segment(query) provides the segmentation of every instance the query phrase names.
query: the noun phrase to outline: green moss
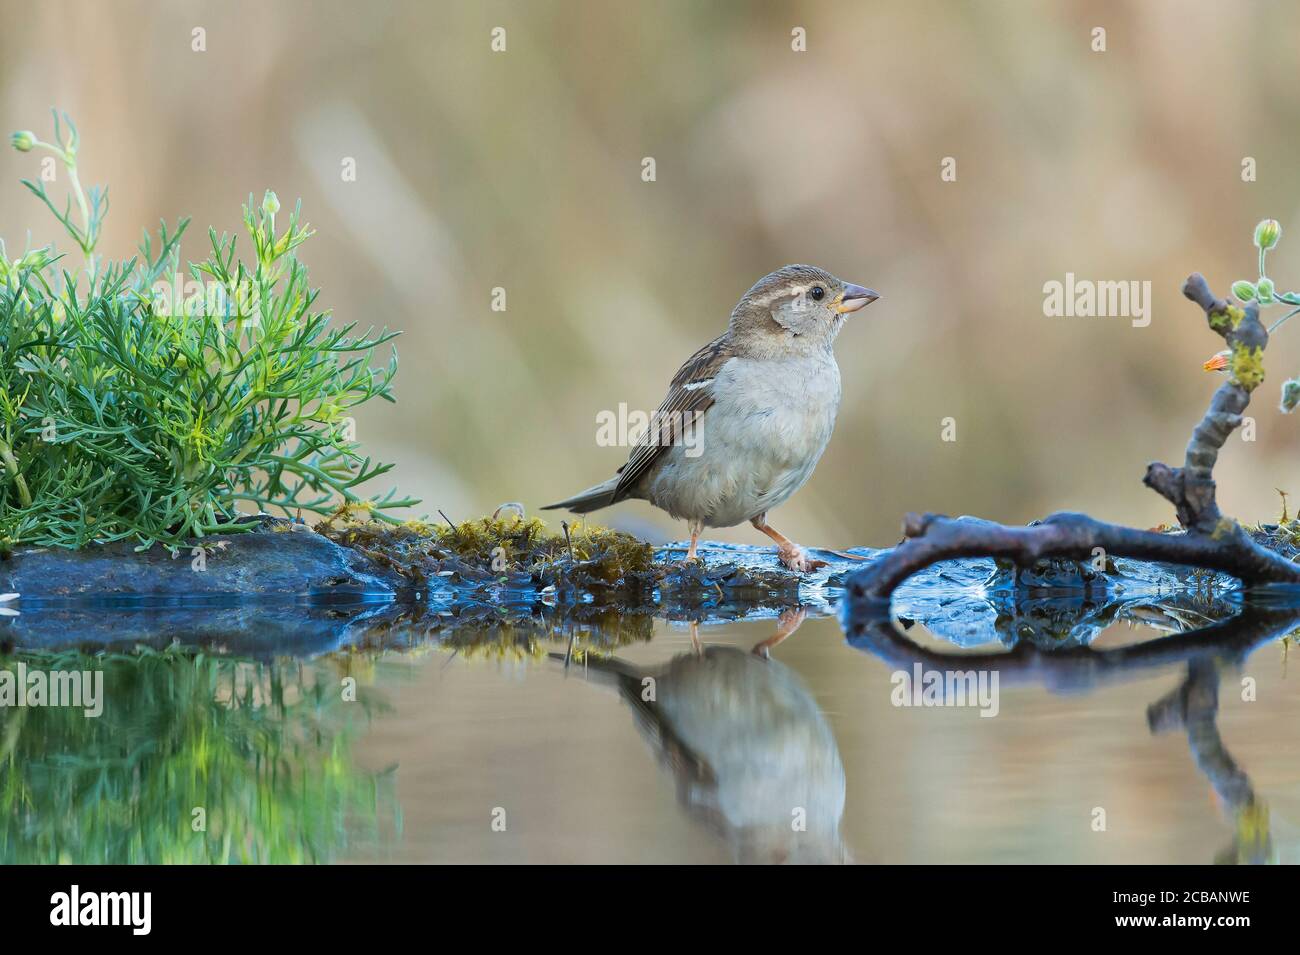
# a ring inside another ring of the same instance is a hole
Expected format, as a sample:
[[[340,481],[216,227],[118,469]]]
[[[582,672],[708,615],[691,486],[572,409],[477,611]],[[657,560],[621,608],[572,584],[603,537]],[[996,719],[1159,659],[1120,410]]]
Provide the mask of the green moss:
[[[368,508],[348,506],[316,526],[316,531],[401,576],[411,587],[402,597],[410,625],[454,629],[533,625],[539,613],[567,628],[582,627],[592,614],[616,608],[619,613],[676,614],[686,619],[751,611],[758,607],[790,607],[799,603],[800,577],[780,566],[750,567],[723,560],[683,562],[680,549],[657,561],[654,547],[628,534],[583,522],[567,526],[567,535],[548,528],[542,521],[507,512],[504,508],[491,517],[459,522],[386,524],[370,519]],[[519,651],[529,637],[527,629],[500,633],[503,648],[533,656],[537,646]],[[375,634],[376,642],[382,644],[384,633]],[[607,621],[601,630],[614,630]]]
[[[627,613],[618,607],[593,608],[581,621],[521,620],[482,627],[454,628],[439,642],[443,651],[455,651],[461,658],[492,661],[507,660],[542,659],[550,655],[567,655],[575,665],[588,657],[603,658],[624,646],[650,642],[654,634],[654,616],[649,613]]]
[[[584,522],[569,526],[567,535],[550,531],[542,520],[510,515],[434,525],[418,520],[394,526],[370,519],[369,510],[348,505],[317,526],[315,530],[343,545],[358,549],[418,585],[432,577],[459,573],[463,577],[507,580],[526,574],[534,584],[556,583],[564,576],[575,576],[585,583],[612,585],[637,581],[649,582],[656,570],[651,546],[627,534]]]
[[[1237,532],[1238,526],[1234,520],[1223,515],[1217,522],[1211,536],[1214,540],[1218,541],[1230,537]]]
[[[1252,347],[1239,343],[1233,346],[1230,362],[1230,369],[1233,380],[1248,391],[1252,391],[1263,382],[1265,375],[1263,364],[1263,347]]]
[[[541,569],[568,558],[577,563],[600,566],[600,575],[610,583],[630,573],[645,572],[651,570],[653,554],[650,546],[627,534],[584,522],[569,527],[568,535],[548,531],[544,522],[536,518],[527,520],[513,516],[504,518],[484,518],[438,529],[437,543],[453,550],[461,559],[479,562],[504,562],[506,568]]]

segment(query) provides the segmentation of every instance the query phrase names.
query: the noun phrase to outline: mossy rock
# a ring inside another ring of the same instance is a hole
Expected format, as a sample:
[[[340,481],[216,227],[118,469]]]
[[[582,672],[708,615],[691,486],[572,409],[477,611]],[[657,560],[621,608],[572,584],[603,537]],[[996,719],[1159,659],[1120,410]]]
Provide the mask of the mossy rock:
[[[539,518],[527,519],[513,513],[452,524],[430,524],[419,520],[395,525],[373,520],[365,509],[345,508],[316,526],[316,531],[338,544],[357,551],[390,570],[415,587],[455,584],[478,586],[510,586],[543,589],[549,586],[583,589],[619,588],[631,591],[653,586],[658,576],[651,546],[627,534],[583,522],[567,528],[565,533],[550,532]]]

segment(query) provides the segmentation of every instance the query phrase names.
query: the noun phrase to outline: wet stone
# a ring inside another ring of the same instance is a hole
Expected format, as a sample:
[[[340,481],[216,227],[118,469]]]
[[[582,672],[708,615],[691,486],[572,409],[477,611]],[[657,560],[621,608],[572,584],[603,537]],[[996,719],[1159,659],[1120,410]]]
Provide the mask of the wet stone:
[[[703,542],[695,562],[684,562],[684,542],[656,549],[610,530],[570,526],[568,538],[549,532],[538,522],[488,519],[441,527],[339,522],[319,532],[299,523],[262,517],[252,532],[209,538],[175,554],[159,545],[139,552],[127,543],[69,551],[19,548],[0,564],[0,589],[20,596],[4,605],[15,614],[0,618],[0,641],[22,646],[166,644],[174,640],[256,655],[280,650],[308,654],[422,636],[448,641],[464,630],[493,628],[498,650],[535,643],[539,634],[569,627],[621,641],[645,639],[655,618],[700,622],[774,616],[796,606],[813,615],[837,613],[848,579],[887,551],[862,548],[841,552],[810,549],[826,566],[807,574],[795,574],[777,560],[773,547]],[[1115,620],[1198,614],[1207,592],[1231,593],[1233,581],[1179,568],[1122,559],[1108,562],[1104,571],[1073,561],[1050,561],[1019,569],[987,558],[938,563],[909,579],[893,594],[892,613],[962,647],[995,640],[1011,647],[1024,641],[1046,649],[1084,645]]]

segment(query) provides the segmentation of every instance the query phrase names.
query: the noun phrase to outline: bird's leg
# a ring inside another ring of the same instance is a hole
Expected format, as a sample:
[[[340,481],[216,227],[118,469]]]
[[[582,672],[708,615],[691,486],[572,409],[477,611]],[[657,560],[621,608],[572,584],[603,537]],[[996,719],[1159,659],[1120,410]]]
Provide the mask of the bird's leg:
[[[685,558],[685,562],[692,562],[697,560],[697,549],[698,541],[703,529],[703,523],[698,521],[690,521],[689,525],[691,540],[688,551]]]
[[[698,656],[703,655],[703,646],[699,634],[699,622],[693,619],[690,623],[690,637],[693,651]]]
[[[752,519],[751,524],[770,538],[778,545],[778,559],[790,569],[797,572],[809,572],[827,566],[827,562],[809,557],[805,550],[768,525],[765,512]]]
[[[777,633],[755,645],[752,649],[752,653],[766,659],[770,658],[770,650],[795,632],[802,624],[806,617],[806,611],[802,606],[785,610],[779,617]]]

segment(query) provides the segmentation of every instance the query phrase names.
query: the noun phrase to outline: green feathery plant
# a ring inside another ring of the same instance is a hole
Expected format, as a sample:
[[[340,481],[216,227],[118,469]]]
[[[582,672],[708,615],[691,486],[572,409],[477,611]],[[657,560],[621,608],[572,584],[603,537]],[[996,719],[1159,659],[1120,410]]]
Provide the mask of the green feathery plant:
[[[189,264],[182,284],[179,243],[189,219],[145,236],[136,257],[110,262],[95,253],[108,203],[106,190],[83,190],[77,175],[78,134],[70,119],[55,115],[55,143],[45,143],[24,130],[10,139],[18,151],[47,150],[64,166],[69,196],[61,211],[42,183],[22,182],[56,217],[84,255],[84,267],[68,271],[52,247],[31,249],[11,261],[0,241],[0,550],[21,543],[72,547],[120,539],[174,546],[190,538],[248,528],[234,522],[240,501],[260,510],[329,513],[342,503],[362,506],[388,521],[382,510],[418,503],[394,494],[363,500],[355,489],[392,468],[363,457],[353,436],[349,410],[375,397],[391,401],[396,351],[386,366],[371,367],[374,351],[398,334],[384,330],[352,336],[355,323],[330,328],[330,313],[313,310],[317,295],[295,250],[312,234],[295,207],[282,231],[277,231],[278,199],[270,190],[258,207],[250,194],[243,221],[253,246],[250,260],[236,256],[236,237],[209,229],[210,256]]]

